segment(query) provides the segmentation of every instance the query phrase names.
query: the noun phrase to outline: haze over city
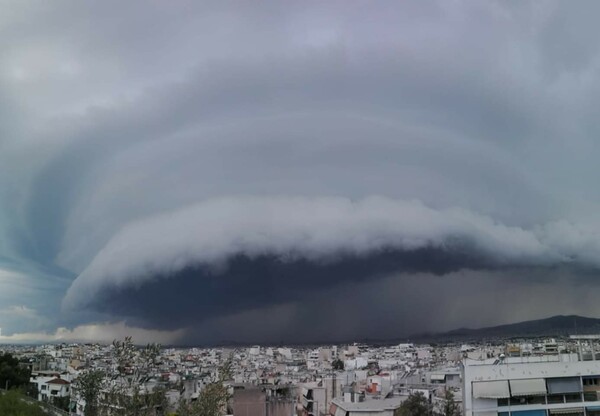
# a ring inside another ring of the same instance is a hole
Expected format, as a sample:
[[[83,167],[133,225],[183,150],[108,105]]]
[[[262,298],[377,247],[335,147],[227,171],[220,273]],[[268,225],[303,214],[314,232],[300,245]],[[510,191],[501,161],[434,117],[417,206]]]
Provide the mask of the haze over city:
[[[136,341],[183,345],[204,345],[223,342],[278,343],[400,338],[419,333],[488,326],[571,313],[600,318],[600,229],[599,144],[600,64],[598,2],[509,1],[376,1],[279,2],[0,1],[0,342],[109,341],[131,335]]]

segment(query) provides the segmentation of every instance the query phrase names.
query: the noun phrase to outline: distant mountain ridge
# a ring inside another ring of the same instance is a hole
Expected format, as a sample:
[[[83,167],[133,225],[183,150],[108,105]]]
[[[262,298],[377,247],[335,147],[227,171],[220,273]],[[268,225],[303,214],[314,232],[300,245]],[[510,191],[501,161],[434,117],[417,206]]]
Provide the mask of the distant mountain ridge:
[[[580,316],[576,315],[556,315],[548,318],[501,325],[474,329],[466,328],[461,328],[449,331],[438,335],[444,337],[452,338],[463,337],[477,338],[490,337],[542,336],[545,335],[551,335],[600,334],[600,319]]]
[[[424,333],[396,338],[379,338],[310,340],[290,342],[276,341],[262,342],[258,340],[252,341],[244,341],[226,340],[211,344],[203,345],[203,347],[213,346],[239,348],[256,345],[285,346],[314,346],[338,344],[351,344],[355,342],[378,346],[393,345],[403,342],[441,342],[461,340],[475,340],[491,338],[533,337],[550,336],[561,336],[591,334],[600,334],[600,319],[573,315],[558,315],[547,318],[480,328],[461,328],[442,333]],[[189,347],[189,345],[179,345],[175,347]]]
[[[298,346],[314,346],[334,344],[349,344],[356,342],[372,345],[394,345],[401,342],[442,342],[462,340],[476,340],[494,338],[532,337],[580,335],[589,334],[600,335],[600,319],[573,315],[558,315],[547,318],[480,328],[460,328],[441,333],[423,333],[397,338],[370,338],[338,340],[312,340],[304,342],[294,342],[288,343],[278,342],[262,343],[258,341],[249,342],[223,341],[216,345],[223,346],[279,345]]]

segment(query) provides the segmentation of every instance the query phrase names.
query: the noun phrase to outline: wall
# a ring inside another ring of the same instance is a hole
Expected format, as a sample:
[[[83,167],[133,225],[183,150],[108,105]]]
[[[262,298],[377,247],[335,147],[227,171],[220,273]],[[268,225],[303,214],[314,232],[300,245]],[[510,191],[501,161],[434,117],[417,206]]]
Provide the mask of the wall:
[[[233,412],[234,416],[266,416],[266,397],[265,393],[258,389],[235,389],[233,396]]]

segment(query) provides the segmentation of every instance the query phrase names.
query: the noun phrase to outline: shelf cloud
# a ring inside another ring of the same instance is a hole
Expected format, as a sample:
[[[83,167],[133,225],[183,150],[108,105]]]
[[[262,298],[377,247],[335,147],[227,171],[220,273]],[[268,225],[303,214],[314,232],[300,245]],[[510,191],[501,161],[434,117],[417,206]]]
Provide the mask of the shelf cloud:
[[[596,185],[600,155],[596,109],[600,103],[598,28],[594,18],[598,3],[534,2],[378,2],[376,7],[366,2],[238,3],[181,1],[174,4],[108,1],[89,3],[64,0],[48,4],[41,1],[19,2],[0,17],[0,266],[0,327],[5,338],[17,333],[54,334],[59,327],[74,337],[76,328],[100,324],[120,335],[117,324],[146,331],[166,331],[180,342],[250,341],[403,336],[414,332],[510,321],[517,309],[524,319],[543,316],[548,298],[561,312],[600,315],[596,304],[577,300],[596,287],[600,262],[600,189]],[[433,309],[444,320],[415,319]],[[509,296],[513,293],[512,310],[497,295]]]
[[[344,198],[239,197],[210,200],[182,210],[149,218],[126,226],[114,236],[75,280],[67,292],[63,305],[66,310],[89,307],[130,317],[147,325],[179,328],[224,314],[300,301],[314,292],[403,273],[426,273],[443,275],[463,270],[488,270],[566,267],[597,270],[598,247],[589,246],[593,235],[570,224],[552,223],[527,229],[506,226],[486,217],[461,209],[434,210],[417,201],[406,201],[375,197],[354,201]],[[173,309],[173,297],[178,305]]]

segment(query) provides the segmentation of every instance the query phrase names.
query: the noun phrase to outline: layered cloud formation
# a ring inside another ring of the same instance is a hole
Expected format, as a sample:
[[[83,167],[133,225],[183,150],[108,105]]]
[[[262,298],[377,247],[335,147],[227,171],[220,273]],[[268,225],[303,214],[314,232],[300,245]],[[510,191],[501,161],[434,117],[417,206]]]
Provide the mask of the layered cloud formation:
[[[341,198],[264,198],[249,197],[210,200],[173,213],[164,214],[128,225],[113,237],[72,284],[65,300],[67,305],[85,303],[105,287],[139,286],[159,275],[167,276],[174,275],[189,267],[206,265],[216,267],[214,275],[225,274],[229,259],[242,255],[252,260],[262,256],[273,256],[282,262],[293,262],[300,259],[315,263],[336,262],[336,257],[365,258],[382,251],[416,252],[421,249],[432,249],[471,255],[490,265],[545,264],[568,260],[569,253],[562,253],[554,248],[552,232],[543,234],[544,242],[533,232],[494,223],[491,219],[458,209],[439,211],[433,210],[416,201],[407,202],[382,198],[370,198],[354,202]],[[435,268],[434,263],[424,268]]]
[[[238,3],[54,2],[6,3],[0,22],[0,326],[5,337],[17,333],[21,339],[77,338],[82,328],[102,328],[103,339],[127,329],[150,337],[155,332],[165,342],[272,341],[404,336],[410,333],[498,323],[556,313],[600,314],[596,305],[583,299],[595,288],[600,256],[600,235],[597,128],[595,109],[600,102],[600,62],[593,2],[586,5],[563,2],[380,2]]]

